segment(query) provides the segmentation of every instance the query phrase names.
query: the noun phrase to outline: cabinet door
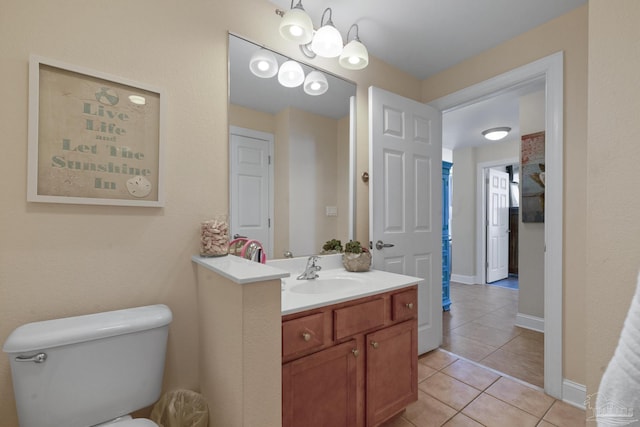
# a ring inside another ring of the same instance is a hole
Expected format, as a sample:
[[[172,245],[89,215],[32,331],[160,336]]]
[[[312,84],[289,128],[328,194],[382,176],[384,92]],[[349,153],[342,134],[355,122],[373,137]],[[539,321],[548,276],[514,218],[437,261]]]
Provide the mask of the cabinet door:
[[[397,413],[411,403],[417,400],[417,324],[415,320],[410,320],[368,335],[366,337],[366,400],[367,426],[376,426]]]
[[[356,425],[357,413],[357,364],[359,353],[355,339],[285,364],[282,369],[283,381],[283,427],[312,427],[316,426],[347,427],[352,427]]]

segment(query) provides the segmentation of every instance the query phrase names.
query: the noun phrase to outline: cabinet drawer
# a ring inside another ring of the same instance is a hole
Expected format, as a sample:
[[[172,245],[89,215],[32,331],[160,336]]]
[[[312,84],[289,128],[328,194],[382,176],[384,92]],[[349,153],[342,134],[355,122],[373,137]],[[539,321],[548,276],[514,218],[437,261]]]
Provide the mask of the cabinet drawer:
[[[283,357],[303,351],[322,346],[325,341],[323,313],[315,314],[292,320],[283,322],[282,327],[282,349]]]
[[[380,298],[367,302],[334,310],[334,339],[338,340],[350,336],[384,325],[385,318],[384,303],[384,299]]]
[[[409,319],[417,316],[417,289],[411,289],[409,290],[392,295],[392,320],[396,321]]]

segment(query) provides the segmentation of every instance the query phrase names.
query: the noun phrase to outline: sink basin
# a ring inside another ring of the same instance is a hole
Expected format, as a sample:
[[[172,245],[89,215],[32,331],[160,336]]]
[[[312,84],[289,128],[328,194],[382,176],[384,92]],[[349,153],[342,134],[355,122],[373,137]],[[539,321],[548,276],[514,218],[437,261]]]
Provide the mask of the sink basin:
[[[365,281],[359,278],[347,276],[342,276],[324,277],[320,277],[312,280],[292,280],[287,284],[290,292],[304,294],[317,294],[336,293],[350,291],[365,286]]]

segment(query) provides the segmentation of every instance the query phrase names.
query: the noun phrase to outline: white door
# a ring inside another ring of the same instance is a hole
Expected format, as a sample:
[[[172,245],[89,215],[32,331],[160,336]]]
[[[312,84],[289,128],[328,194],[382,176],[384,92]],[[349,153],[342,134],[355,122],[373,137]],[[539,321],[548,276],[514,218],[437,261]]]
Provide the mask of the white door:
[[[267,258],[273,258],[273,233],[270,220],[273,216],[273,172],[272,168],[273,135],[265,133],[232,126],[230,130],[230,230],[232,238],[237,235],[257,240],[261,243],[266,252]]]
[[[442,234],[441,141],[442,127],[441,112],[429,106],[371,86],[369,92],[370,181],[369,185],[370,209],[370,238],[372,242],[373,268],[419,277],[423,279],[418,285],[418,350],[420,354],[437,348],[442,342]]]
[[[486,280],[489,283],[500,280],[508,277],[508,265],[509,225],[509,177],[508,173],[489,168],[487,183],[487,257]]]

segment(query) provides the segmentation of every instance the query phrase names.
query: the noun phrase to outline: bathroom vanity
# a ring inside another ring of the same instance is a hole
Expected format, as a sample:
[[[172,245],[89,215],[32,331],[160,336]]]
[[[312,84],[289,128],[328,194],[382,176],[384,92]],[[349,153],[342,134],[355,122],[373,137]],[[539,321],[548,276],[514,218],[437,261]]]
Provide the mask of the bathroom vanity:
[[[417,278],[374,270],[362,273],[350,273],[341,268],[340,255],[321,256],[319,278],[312,280],[296,280],[297,276],[303,271],[306,259],[279,260],[263,265],[232,256],[208,259],[194,257],[198,279],[198,307],[202,393],[209,402],[211,419],[221,421],[228,426],[259,425],[357,427],[376,426],[398,413],[417,398]]]
[[[283,427],[304,426],[377,426],[403,410],[407,405],[417,400],[417,278],[373,270],[362,273],[350,273],[341,268],[339,255],[324,258],[321,262],[324,266],[316,280],[296,280],[294,273],[301,266],[285,266],[291,269],[291,276],[282,280],[282,365]]]
[[[283,316],[282,323],[282,345],[283,427],[324,425],[339,426],[376,426],[402,410],[417,398],[417,286],[406,288]]]

